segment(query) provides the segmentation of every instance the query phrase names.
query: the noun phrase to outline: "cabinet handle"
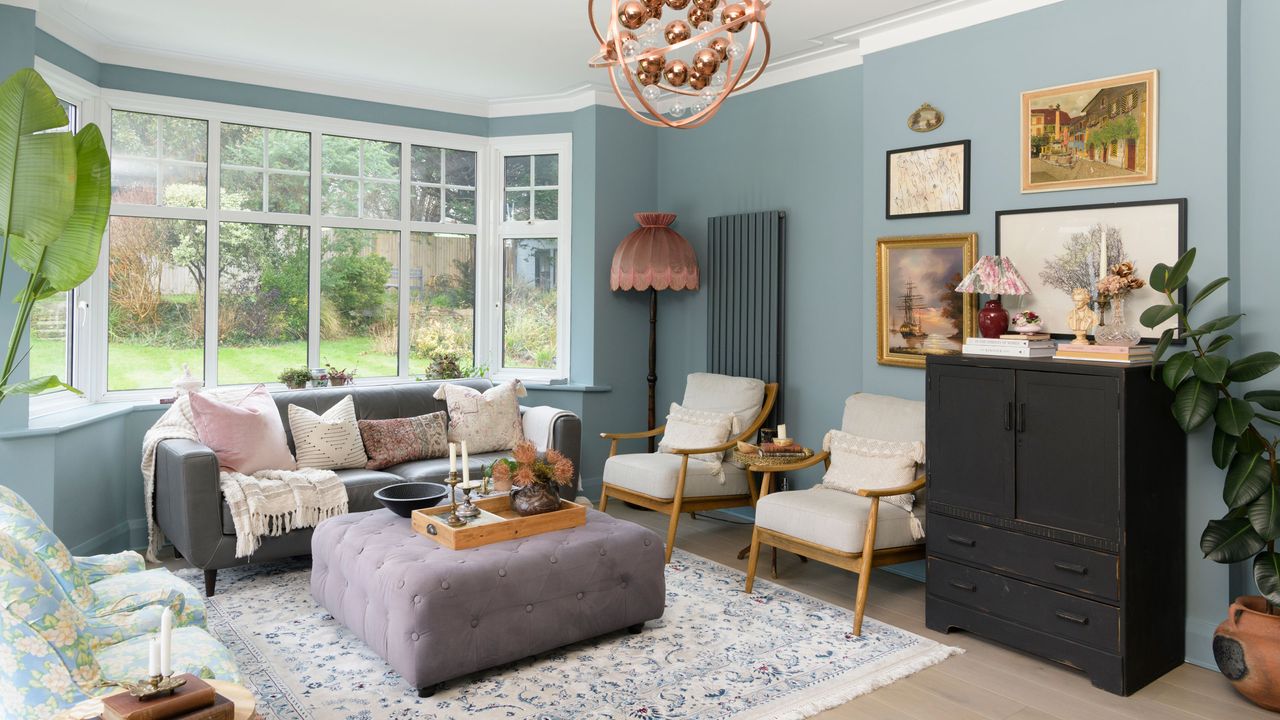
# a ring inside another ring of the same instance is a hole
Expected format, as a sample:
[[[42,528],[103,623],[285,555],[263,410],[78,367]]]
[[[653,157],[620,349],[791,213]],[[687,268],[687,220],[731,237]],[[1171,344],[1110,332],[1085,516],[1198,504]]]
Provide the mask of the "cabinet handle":
[[[954,588],[969,592],[975,592],[977,588],[975,584],[953,580],[951,580],[947,583]]]
[[[968,547],[973,547],[976,545],[976,541],[972,539],[955,535],[947,535],[946,537],[949,542]]]
[[[1059,619],[1081,625],[1087,625],[1089,621],[1089,617],[1079,615],[1064,611],[1059,610],[1055,613]]]
[[[1004,430],[1009,431],[1013,430],[1014,416],[1014,405],[1012,401],[1009,401],[1006,406],[1004,422]]]
[[[1085,566],[1078,564],[1056,561],[1053,566],[1057,569],[1081,575],[1087,575],[1088,570]]]
[[[1026,421],[1026,403],[1020,403],[1018,407],[1017,418],[1017,432],[1021,433],[1025,431]]]

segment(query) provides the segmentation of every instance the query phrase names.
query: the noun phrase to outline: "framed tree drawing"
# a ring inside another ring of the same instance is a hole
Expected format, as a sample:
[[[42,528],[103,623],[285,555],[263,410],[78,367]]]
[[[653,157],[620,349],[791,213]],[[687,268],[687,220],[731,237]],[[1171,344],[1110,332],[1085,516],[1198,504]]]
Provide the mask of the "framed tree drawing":
[[[996,254],[1010,259],[1020,270],[1031,291],[1018,299],[1015,309],[1032,309],[1043,318],[1045,332],[1060,338],[1070,338],[1065,319],[1074,306],[1070,296],[1076,287],[1086,288],[1097,303],[1097,283],[1114,264],[1132,262],[1136,276],[1146,279],[1157,263],[1174,264],[1186,249],[1187,199],[1162,200],[1007,211],[996,212]],[[1138,327],[1137,316],[1148,306],[1164,302],[1164,296],[1147,286],[1133,291],[1126,300],[1128,325]],[[1144,342],[1154,342],[1166,328],[1176,327],[1176,319],[1154,329],[1140,327]],[[1180,302],[1185,303],[1185,286],[1180,292]]]
[[[877,362],[885,365],[924,368],[927,354],[960,354],[965,338],[976,335],[977,295],[958,293],[954,290],[976,261],[977,233],[954,234],[884,237],[877,240],[876,288],[877,298]]]
[[[1042,89],[1021,93],[1021,189],[1023,193],[1156,183],[1158,93],[1156,69],[1143,72]]]
[[[970,177],[970,139],[953,142],[891,150],[886,153],[886,219],[962,214],[968,214],[970,201],[969,183]]]

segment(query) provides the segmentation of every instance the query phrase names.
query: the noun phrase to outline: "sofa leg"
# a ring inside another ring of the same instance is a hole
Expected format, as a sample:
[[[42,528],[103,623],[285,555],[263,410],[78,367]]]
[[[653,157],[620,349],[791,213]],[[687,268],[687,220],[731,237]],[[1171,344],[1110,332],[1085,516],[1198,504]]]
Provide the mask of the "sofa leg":
[[[213,597],[215,593],[217,569],[204,569],[204,580],[206,597]]]
[[[643,631],[644,627],[644,623],[638,623],[628,627],[627,632],[631,634],[639,634]]]
[[[438,686],[436,685],[419,688],[417,692],[419,698],[428,698],[434,695]]]

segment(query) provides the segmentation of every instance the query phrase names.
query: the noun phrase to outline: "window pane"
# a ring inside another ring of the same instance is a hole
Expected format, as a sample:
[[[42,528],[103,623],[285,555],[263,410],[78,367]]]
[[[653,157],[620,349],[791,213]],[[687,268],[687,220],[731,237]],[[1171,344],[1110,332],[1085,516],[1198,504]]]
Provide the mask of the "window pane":
[[[113,160],[122,155],[138,157],[158,157],[158,140],[159,128],[157,116],[148,114],[114,111],[112,117],[112,150]]]
[[[410,269],[407,290],[410,294],[411,352],[414,364],[413,372],[423,371],[428,377],[446,379],[468,375],[474,364],[475,236],[415,232],[410,235]]]
[[[433,187],[422,185],[412,185],[411,190],[411,220],[422,222],[440,222],[440,203],[441,191],[439,187]]]
[[[322,236],[320,360],[339,369],[357,370],[360,378],[397,376],[398,329],[399,232],[387,231],[323,228]]]
[[[268,164],[271,169],[306,171],[310,171],[310,134],[305,132],[271,129],[268,133]]]
[[[322,213],[326,215],[345,217],[357,217],[359,204],[359,180],[327,177],[323,179],[322,192]]]
[[[208,130],[207,121],[119,111],[114,111],[112,116],[113,200],[127,203],[190,207],[205,207]]]
[[[263,176],[261,172],[246,170],[223,168],[221,172],[221,208],[228,210],[261,211],[263,198]]]
[[[393,183],[377,181],[365,181],[361,217],[370,218],[400,220],[400,204],[399,183]]]
[[[322,169],[324,174],[337,174],[355,176],[359,175],[360,149],[360,140],[352,138],[324,135],[322,143]]]
[[[270,173],[268,177],[269,187],[269,211],[305,214],[309,213],[310,201],[310,184],[308,175]]]
[[[218,378],[219,384],[238,384],[275,382],[281,370],[307,366],[308,289],[309,268],[308,227],[236,223],[221,223],[219,237],[219,314]]]
[[[400,144],[365,140],[364,145],[364,159],[363,176],[369,178],[389,179],[398,181],[400,173],[401,157]]]
[[[530,183],[530,156],[504,157],[504,184],[508,187],[528,187]]]
[[[505,194],[505,204],[504,219],[510,221],[526,221],[530,219],[530,191],[507,191]]]
[[[201,165],[175,164],[161,162],[161,205],[175,207],[202,208],[206,207],[206,167]]]
[[[476,224],[476,190],[447,189],[446,194],[445,221],[466,224]]]
[[[228,165],[237,165],[258,168],[263,167],[265,143],[263,129],[250,126],[224,123],[221,127],[221,163],[224,168]]]
[[[476,153],[467,151],[453,150],[445,150],[446,161],[445,176],[445,182],[450,185],[474,187],[476,183]]]
[[[207,121],[183,118],[160,116],[160,138],[161,158],[206,164],[208,148]]]
[[[152,205],[156,204],[158,175],[158,163],[150,160],[140,160],[121,157],[112,159],[111,167],[112,179],[112,201],[116,202]]]
[[[508,368],[555,369],[557,359],[557,321],[556,261],[558,241],[554,238],[537,239],[506,239],[504,243],[503,264],[503,366]]]
[[[196,377],[203,375],[205,244],[205,223],[196,221],[122,217],[112,217],[109,237],[108,390],[168,388],[186,362]]]
[[[558,219],[559,190],[534,190],[534,218],[540,220],[554,220]]]
[[[411,146],[411,181],[416,182],[422,182],[438,184],[442,182],[442,152],[441,148],[418,146]]]
[[[30,328],[29,377],[36,378],[51,375],[55,375],[65,382],[69,381],[67,347],[69,302],[70,292],[61,292],[39,301],[33,307]]]
[[[558,155],[539,155],[534,158],[534,184],[538,186],[554,186],[558,185]]]

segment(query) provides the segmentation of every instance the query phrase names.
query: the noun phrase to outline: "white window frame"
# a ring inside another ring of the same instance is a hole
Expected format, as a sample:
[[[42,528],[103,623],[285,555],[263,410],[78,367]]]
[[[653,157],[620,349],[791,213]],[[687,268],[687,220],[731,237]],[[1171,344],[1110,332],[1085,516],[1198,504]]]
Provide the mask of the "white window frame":
[[[495,178],[488,202],[490,224],[495,230],[477,262],[489,282],[478,284],[478,292],[491,312],[482,313],[486,326],[483,333],[477,327],[477,336],[490,340],[485,356],[496,362],[490,366],[495,379],[515,378],[544,382],[569,378],[569,362],[571,317],[570,302],[572,239],[571,227],[572,165],[572,133],[492,137],[493,153],[491,175]],[[557,361],[555,369],[510,368],[503,366],[503,243],[505,239],[543,238],[554,237],[558,241],[556,270],[557,292]],[[504,159],[509,156],[543,155],[558,154],[558,219],[553,221],[533,219],[532,205],[529,221],[505,221],[505,202]]]
[[[217,386],[218,248],[220,223],[232,222],[309,227],[310,249],[308,367],[320,365],[320,302],[321,227],[399,231],[401,282],[408,276],[412,232],[474,235],[476,239],[476,291],[474,329],[475,365],[488,367],[494,380],[516,377],[535,382],[569,377],[569,288],[572,134],[491,138],[117,90],[100,89],[38,58],[35,66],[64,100],[79,102],[81,124],[97,122],[110,149],[112,111],[119,110],[206,120],[209,140],[205,208],[113,204],[112,216],[194,220],[206,223],[207,263],[210,270],[206,283],[204,368],[192,368],[210,387]],[[311,135],[310,214],[223,210],[220,206],[222,123],[307,132]],[[502,355],[501,290],[502,237],[553,237],[559,238],[557,270],[558,293],[557,368],[553,370],[500,369]],[[386,220],[321,215],[321,194],[324,176],[321,153],[324,134],[400,143],[400,219]],[[108,391],[107,313],[109,237],[104,237],[98,271],[78,289],[73,344],[73,377],[86,395],[82,398],[63,392],[32,399],[32,417],[88,402],[150,402],[173,395],[172,388]],[[411,221],[411,164],[414,145],[476,152],[476,224]],[[502,200],[502,154],[559,154],[560,221],[517,222],[520,228],[500,227]],[[410,359],[409,293],[400,288],[398,376],[358,379],[362,385],[413,382],[425,363]],[[69,395],[65,405],[53,399]]]

